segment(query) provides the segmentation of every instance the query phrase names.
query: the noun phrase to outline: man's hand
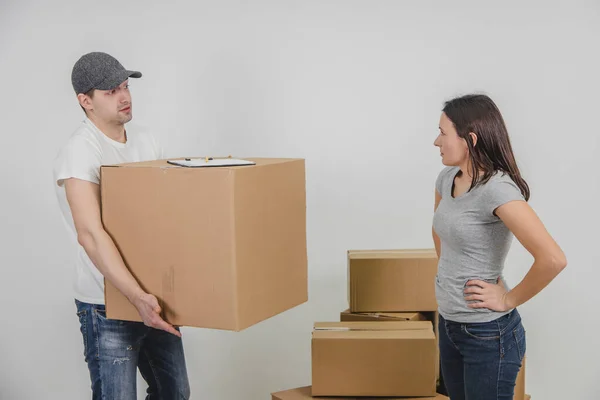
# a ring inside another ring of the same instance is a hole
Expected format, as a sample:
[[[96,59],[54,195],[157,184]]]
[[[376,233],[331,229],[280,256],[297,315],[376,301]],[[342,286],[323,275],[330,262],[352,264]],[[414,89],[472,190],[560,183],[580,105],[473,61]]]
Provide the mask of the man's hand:
[[[466,301],[472,301],[467,305],[471,308],[486,308],[493,311],[502,312],[509,311],[512,307],[508,304],[507,297],[508,293],[500,278],[497,284],[492,284],[479,280],[472,280],[467,282],[464,292]]]
[[[145,325],[154,328],[163,330],[176,336],[181,337],[181,333],[178,331],[171,325],[164,321],[160,315],[161,308],[156,297],[151,294],[145,293],[139,295],[133,303],[141,317]]]

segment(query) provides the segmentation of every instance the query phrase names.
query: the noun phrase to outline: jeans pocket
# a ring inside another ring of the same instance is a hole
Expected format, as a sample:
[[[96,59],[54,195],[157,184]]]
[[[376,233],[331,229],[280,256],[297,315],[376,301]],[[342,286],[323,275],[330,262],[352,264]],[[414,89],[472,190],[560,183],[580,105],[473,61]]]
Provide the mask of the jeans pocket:
[[[525,355],[526,349],[526,333],[523,326],[520,322],[512,331],[513,336],[517,350],[518,350],[519,360],[522,361]]]
[[[483,323],[471,323],[463,324],[463,329],[464,333],[473,338],[481,340],[498,340],[500,337],[500,331],[497,323],[494,320],[493,322]]]
[[[106,332],[117,332],[122,329],[126,322],[122,320],[111,319],[107,318],[105,306],[101,305],[102,306],[96,306],[93,308],[93,312],[98,329],[100,329]]]
[[[104,305],[97,305],[93,307],[93,314],[97,316],[99,321],[102,322],[106,322],[107,320],[106,314],[106,310]]]

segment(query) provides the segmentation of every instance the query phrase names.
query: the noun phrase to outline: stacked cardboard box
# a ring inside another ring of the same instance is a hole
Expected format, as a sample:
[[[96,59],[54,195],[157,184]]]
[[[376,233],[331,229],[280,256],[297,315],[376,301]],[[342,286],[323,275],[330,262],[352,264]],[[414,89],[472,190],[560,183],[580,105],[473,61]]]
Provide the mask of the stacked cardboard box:
[[[272,394],[274,399],[281,400],[332,398],[393,398],[448,399],[443,394],[435,393],[444,387],[435,385],[439,382],[438,317],[434,283],[437,270],[437,255],[434,249],[412,250],[348,251],[348,297],[350,308],[340,313],[340,322],[315,323],[312,340],[312,386]],[[515,390],[515,400],[527,400],[524,390],[524,368],[521,369]]]
[[[432,323],[428,321],[400,321],[396,322],[349,322],[315,323],[312,340],[312,396],[435,396],[435,371],[436,349]]]
[[[402,321],[429,321],[432,325],[435,338],[435,373],[437,389],[439,393],[445,393],[443,386],[441,382],[438,337],[438,313],[435,311],[413,312],[381,312],[359,313],[353,313],[348,309],[340,313],[340,321],[362,321],[379,322]]]
[[[417,250],[349,251],[347,255],[350,311],[354,313],[375,312],[408,312],[437,311],[434,283],[437,272],[437,255],[434,249]]]

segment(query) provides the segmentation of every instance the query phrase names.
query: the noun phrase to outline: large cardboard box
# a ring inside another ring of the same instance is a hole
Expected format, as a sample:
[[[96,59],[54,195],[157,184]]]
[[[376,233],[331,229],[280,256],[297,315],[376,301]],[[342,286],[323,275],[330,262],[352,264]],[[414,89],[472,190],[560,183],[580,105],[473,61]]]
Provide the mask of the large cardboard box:
[[[396,312],[437,311],[437,306],[435,295],[435,277],[437,273],[437,255],[434,249],[415,250],[348,250],[349,303],[351,312]]]
[[[164,160],[101,167],[102,220],[106,229],[117,245],[129,269],[144,289],[158,297],[166,321],[176,325],[223,329],[239,331],[307,301],[306,197],[305,192],[305,162],[300,159],[250,159],[257,164],[253,166],[194,168],[173,166]],[[106,281],[106,304],[108,318],[140,321],[136,308],[113,286]]]
[[[271,395],[272,400],[307,400],[311,399],[320,400],[333,400],[337,399],[344,400],[449,400],[449,397],[439,394],[429,397],[403,397],[400,399],[396,397],[323,397],[313,397],[312,394],[311,385],[299,388],[273,393]]]
[[[315,323],[312,338],[312,396],[436,396],[436,342],[432,323],[428,321],[406,321],[388,322],[345,322]]]

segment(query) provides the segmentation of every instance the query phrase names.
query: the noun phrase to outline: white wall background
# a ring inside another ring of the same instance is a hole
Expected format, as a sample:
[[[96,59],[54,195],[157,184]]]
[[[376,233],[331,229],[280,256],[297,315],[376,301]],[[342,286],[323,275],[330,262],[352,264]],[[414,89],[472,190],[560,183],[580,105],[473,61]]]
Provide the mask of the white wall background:
[[[172,156],[225,154],[306,158],[310,302],[239,333],[183,328],[193,399],[268,399],[270,392],[310,384],[310,332],[314,320],[335,320],[347,304],[345,250],[355,248],[429,247],[435,177],[442,166],[433,142],[443,100],[472,91],[485,92],[497,102],[505,116],[521,168],[532,189],[531,204],[568,256],[569,266],[547,290],[520,308],[528,334],[527,390],[536,400],[600,399],[597,336],[599,320],[597,205],[600,194],[597,172],[600,53],[600,5],[598,1],[452,2],[348,1],[170,1],[38,2],[1,0],[0,7],[0,130],[1,134],[0,261],[1,270],[0,391],[1,399],[88,399],[88,373],[82,357],[83,347],[71,293],[71,266],[74,256],[54,198],[50,165],[58,149],[83,117],[70,86],[70,68],[81,54],[99,50],[113,54],[128,68],[142,70],[144,78],[132,81],[135,122],[154,128]],[[516,241],[507,262],[506,276],[513,286],[524,276],[533,259]]]

